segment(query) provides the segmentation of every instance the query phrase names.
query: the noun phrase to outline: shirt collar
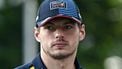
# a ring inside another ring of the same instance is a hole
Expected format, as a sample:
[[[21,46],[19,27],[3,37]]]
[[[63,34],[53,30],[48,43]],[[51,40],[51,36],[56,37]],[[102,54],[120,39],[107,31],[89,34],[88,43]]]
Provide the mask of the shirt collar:
[[[41,55],[37,55],[37,56],[32,62],[33,66],[34,64],[35,69],[47,69],[42,60],[40,56]],[[77,69],[82,69],[82,68],[79,63],[77,59],[76,58],[74,63],[76,68]]]

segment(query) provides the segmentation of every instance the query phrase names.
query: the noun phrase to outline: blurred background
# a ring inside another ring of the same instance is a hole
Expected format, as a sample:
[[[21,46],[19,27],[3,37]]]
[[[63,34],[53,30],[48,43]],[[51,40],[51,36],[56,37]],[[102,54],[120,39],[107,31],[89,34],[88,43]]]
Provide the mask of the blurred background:
[[[86,27],[86,38],[80,44],[78,50],[78,59],[79,59],[82,66],[86,69],[122,69],[122,0],[75,0],[75,1],[79,7],[83,18],[83,23],[85,23]],[[39,47],[35,40],[33,36],[33,28],[35,25],[35,21],[37,9],[42,1],[43,0],[0,0],[0,69],[12,69],[17,66],[27,62],[31,61],[38,52],[39,51],[38,49]]]

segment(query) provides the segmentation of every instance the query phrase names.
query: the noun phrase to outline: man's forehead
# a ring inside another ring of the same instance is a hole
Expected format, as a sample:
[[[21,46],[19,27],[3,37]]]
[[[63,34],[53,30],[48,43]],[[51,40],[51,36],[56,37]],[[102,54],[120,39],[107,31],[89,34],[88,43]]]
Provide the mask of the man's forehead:
[[[77,22],[71,19],[65,18],[56,18],[54,19],[53,19],[47,22],[47,24],[51,23],[56,24],[63,24],[69,23],[73,23]]]

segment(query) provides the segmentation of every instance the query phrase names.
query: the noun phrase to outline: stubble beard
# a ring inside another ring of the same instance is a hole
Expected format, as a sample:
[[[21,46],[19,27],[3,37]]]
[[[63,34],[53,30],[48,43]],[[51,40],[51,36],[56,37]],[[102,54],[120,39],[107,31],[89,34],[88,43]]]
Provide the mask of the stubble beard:
[[[63,52],[56,53],[52,53],[49,51],[45,51],[47,50],[43,49],[44,53],[48,55],[52,58],[58,60],[66,59],[67,58],[71,56],[76,53],[76,49],[75,48],[72,52],[68,53],[61,53]]]
[[[70,53],[61,53],[51,54],[49,51],[48,54],[53,58],[59,60],[65,59],[71,56],[75,53],[75,50],[74,50]]]

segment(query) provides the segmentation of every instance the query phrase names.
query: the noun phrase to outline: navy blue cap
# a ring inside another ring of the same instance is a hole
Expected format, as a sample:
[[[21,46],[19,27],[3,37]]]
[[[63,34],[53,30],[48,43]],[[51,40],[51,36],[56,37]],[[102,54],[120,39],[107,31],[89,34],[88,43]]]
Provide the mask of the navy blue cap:
[[[41,26],[51,20],[55,18],[62,17],[62,18],[66,18],[74,20],[79,23],[81,24],[82,23],[82,19],[78,8],[73,0],[44,0],[40,6],[37,14],[36,20],[36,24],[37,26]]]

